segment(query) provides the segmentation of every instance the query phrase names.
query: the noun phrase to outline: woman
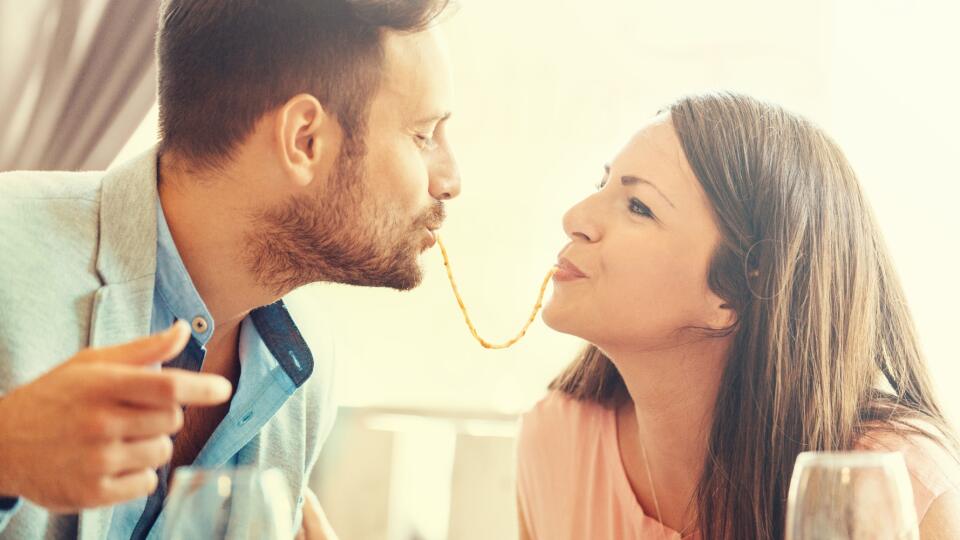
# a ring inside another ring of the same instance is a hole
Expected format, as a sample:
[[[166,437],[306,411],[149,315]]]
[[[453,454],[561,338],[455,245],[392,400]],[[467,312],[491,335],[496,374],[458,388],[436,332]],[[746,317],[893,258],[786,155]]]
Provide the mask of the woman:
[[[836,144],[808,121],[746,96],[709,94],[681,99],[637,133],[607,169],[600,190],[568,211],[563,225],[571,241],[561,254],[554,292],[542,315],[548,326],[591,342],[585,353],[551,384],[551,393],[524,417],[520,438],[518,479],[521,526],[525,537],[548,540],[626,538],[782,539],[787,491],[796,456],[804,450],[903,450],[912,479],[922,538],[960,538],[960,468],[954,458],[954,438],[936,401],[899,283],[856,177]]]

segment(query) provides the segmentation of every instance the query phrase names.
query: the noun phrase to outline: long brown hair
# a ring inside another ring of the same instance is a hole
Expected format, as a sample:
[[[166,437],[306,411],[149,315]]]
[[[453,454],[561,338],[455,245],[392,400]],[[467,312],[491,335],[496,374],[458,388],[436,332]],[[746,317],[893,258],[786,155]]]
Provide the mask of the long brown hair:
[[[669,107],[670,117],[689,163],[711,203],[721,237],[712,259],[707,282],[738,314],[732,350],[720,385],[701,478],[694,497],[701,535],[711,539],[770,539],[783,537],[788,486],[797,454],[812,450],[850,450],[874,428],[917,434],[917,419],[933,428],[920,431],[954,450],[955,439],[936,400],[903,292],[874,219],[854,173],[838,146],[815,125],[774,105],[741,95],[726,93],[684,97]],[[577,398],[616,408],[631,399],[614,364],[593,345],[549,386]]]

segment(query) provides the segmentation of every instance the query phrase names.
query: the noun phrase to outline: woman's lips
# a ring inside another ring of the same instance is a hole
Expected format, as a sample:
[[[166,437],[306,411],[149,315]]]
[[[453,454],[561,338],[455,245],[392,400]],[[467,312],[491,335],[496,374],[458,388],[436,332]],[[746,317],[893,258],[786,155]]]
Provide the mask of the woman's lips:
[[[552,278],[556,281],[565,282],[589,277],[566,258],[560,258],[556,266],[557,270]]]

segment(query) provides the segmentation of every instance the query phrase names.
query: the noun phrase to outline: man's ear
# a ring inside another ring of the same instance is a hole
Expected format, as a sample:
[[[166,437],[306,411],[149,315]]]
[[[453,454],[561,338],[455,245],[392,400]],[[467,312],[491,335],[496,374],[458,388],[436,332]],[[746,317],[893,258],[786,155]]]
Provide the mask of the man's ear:
[[[326,123],[332,121],[316,98],[309,94],[298,94],[286,102],[279,110],[276,117],[276,139],[280,145],[279,152],[282,167],[286,170],[290,179],[300,186],[307,186],[314,180],[318,170],[318,165],[325,151],[329,150],[325,145],[323,134]]]

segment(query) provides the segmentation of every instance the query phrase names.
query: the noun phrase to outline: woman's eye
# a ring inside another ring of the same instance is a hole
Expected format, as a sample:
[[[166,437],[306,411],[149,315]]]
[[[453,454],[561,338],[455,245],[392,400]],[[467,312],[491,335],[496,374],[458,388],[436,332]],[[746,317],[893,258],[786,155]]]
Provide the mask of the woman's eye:
[[[601,191],[606,185],[607,183],[607,179],[605,176],[600,182],[595,185],[597,191]]]
[[[629,201],[629,208],[630,212],[643,217],[653,217],[652,210],[651,212],[650,208],[637,198],[631,198]]]

